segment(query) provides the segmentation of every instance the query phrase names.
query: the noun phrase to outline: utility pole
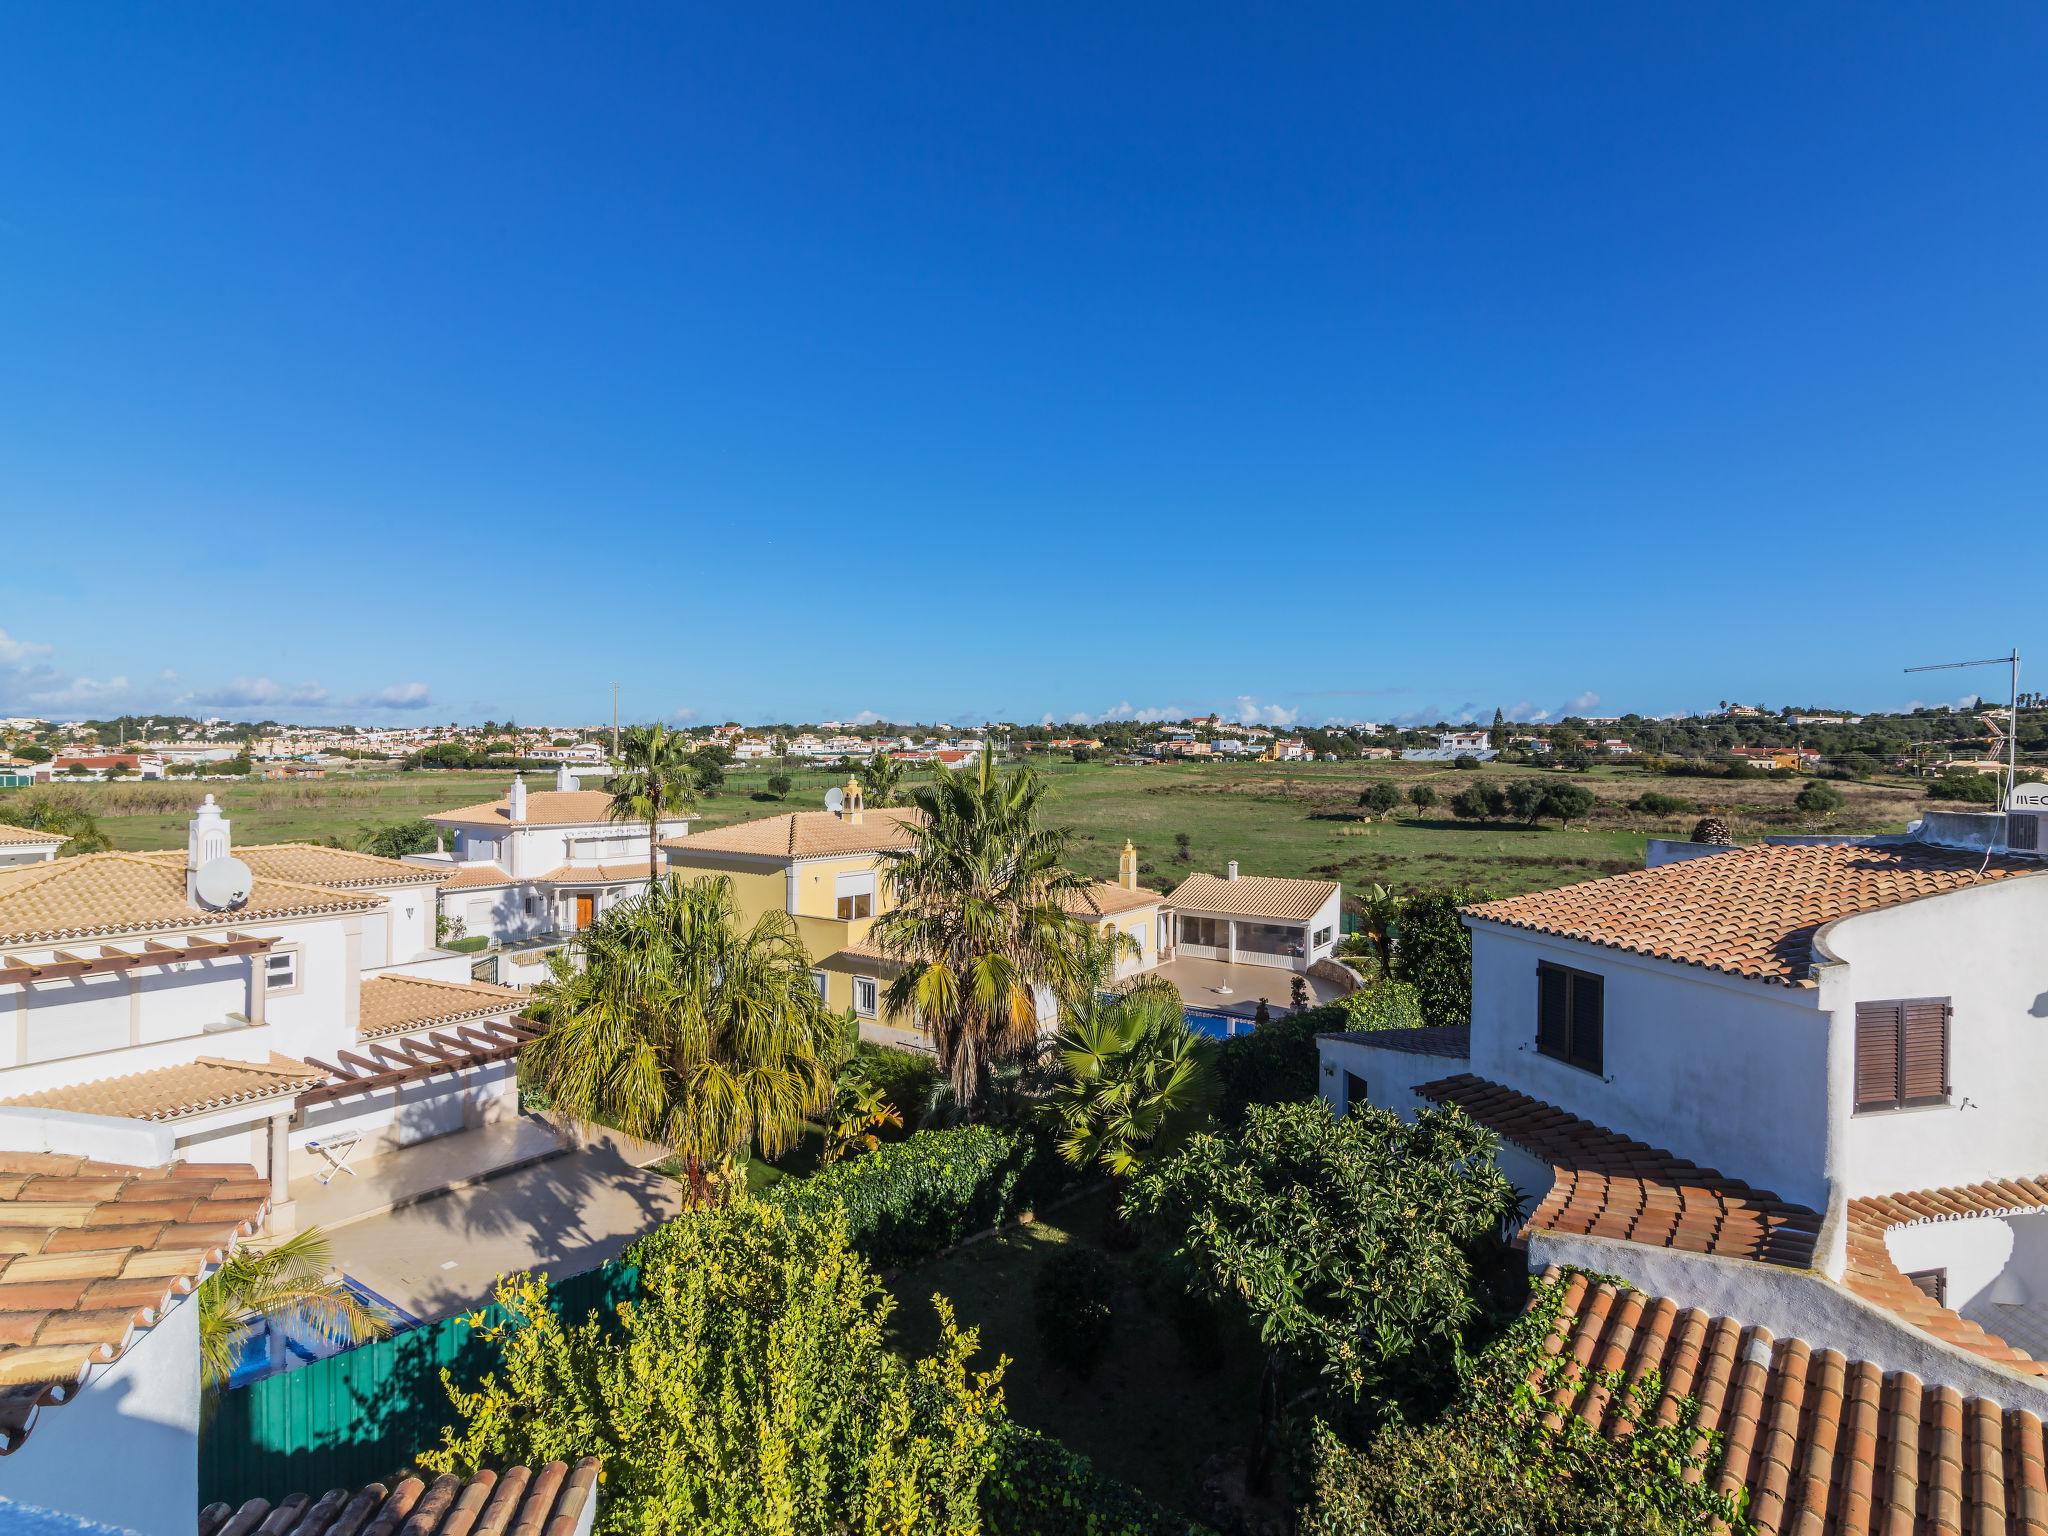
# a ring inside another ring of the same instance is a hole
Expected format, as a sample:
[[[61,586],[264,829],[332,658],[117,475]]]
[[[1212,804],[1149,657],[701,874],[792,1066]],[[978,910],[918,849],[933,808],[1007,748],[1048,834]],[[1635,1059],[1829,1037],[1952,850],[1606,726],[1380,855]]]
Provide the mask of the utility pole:
[[[619,683],[614,680],[611,684],[613,708],[612,739],[612,757],[616,763],[619,756]]]
[[[2021,658],[2019,648],[2015,645],[2008,656],[1952,663],[1926,665],[1903,669],[1909,673],[1961,669],[1996,665],[2010,667],[2010,712],[2007,720],[2006,749],[2008,774],[2005,801],[2009,806],[2011,795],[2017,786],[2018,684]]]

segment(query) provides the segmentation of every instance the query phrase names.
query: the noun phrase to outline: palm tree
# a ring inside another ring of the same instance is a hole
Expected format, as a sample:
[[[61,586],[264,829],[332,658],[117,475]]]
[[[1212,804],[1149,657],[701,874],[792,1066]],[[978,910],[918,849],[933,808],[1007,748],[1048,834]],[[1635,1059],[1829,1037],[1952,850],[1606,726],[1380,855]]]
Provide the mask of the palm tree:
[[[612,797],[606,813],[614,821],[645,821],[649,832],[648,871],[650,885],[659,878],[659,826],[661,821],[694,808],[696,801],[692,787],[695,768],[686,738],[657,725],[633,728],[623,739],[620,770],[605,782],[605,791]]]
[[[58,851],[63,856],[106,851],[112,847],[111,840],[91,813],[81,806],[59,803],[47,797],[40,796],[31,800],[9,803],[3,808],[6,824],[24,829],[62,834],[67,839]]]
[[[1065,1073],[1042,1112],[1055,1131],[1060,1155],[1076,1168],[1096,1164],[1115,1177],[1129,1176],[1150,1157],[1170,1148],[1203,1116],[1214,1100],[1215,1078],[1199,1042],[1187,1026],[1178,990],[1158,978],[1148,978],[1084,1011],[1072,1014],[1053,1046]]]
[[[829,1105],[843,1048],[843,1022],[826,1009],[813,984],[810,962],[790,916],[777,910],[743,927],[731,882],[721,875],[688,882],[675,874],[650,886],[642,899],[607,913],[577,938],[575,959],[559,954],[528,1013],[548,1030],[524,1052],[525,1069],[559,1114],[580,1123],[600,1122],[673,1149],[695,1196],[724,1186],[737,1159],[752,1146],[773,1158],[793,1143],[806,1120]]]
[[[209,1386],[222,1389],[232,1377],[245,1327],[258,1320],[295,1321],[333,1343],[348,1344],[386,1335],[389,1325],[333,1274],[328,1240],[318,1228],[309,1228],[266,1248],[237,1248],[198,1288],[199,1347],[204,1378]]]
[[[1064,865],[1067,834],[1039,825],[1040,780],[1027,768],[999,777],[987,752],[973,770],[946,770],[911,793],[921,817],[910,825],[912,843],[883,853],[897,904],[878,918],[870,940],[902,967],[886,992],[890,1012],[917,1016],[927,1029],[957,1101],[970,1115],[982,1100],[992,1064],[1032,1041],[1037,1031],[1037,989],[1046,988],[1061,1002],[1071,1001],[1088,985],[1082,960],[1086,925],[1068,910],[1065,899],[1088,883]]]
[[[894,805],[898,798],[903,772],[902,764],[883,749],[877,749],[857,771],[863,793],[864,805],[879,808]]]

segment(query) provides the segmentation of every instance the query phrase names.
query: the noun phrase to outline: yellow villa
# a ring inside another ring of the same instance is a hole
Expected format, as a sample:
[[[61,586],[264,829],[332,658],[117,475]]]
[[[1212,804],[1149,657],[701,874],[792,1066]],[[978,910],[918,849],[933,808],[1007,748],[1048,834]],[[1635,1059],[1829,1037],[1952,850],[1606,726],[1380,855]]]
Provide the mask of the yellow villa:
[[[816,967],[814,978],[827,1007],[873,1020],[881,1013],[880,993],[889,968],[866,943],[875,918],[892,901],[881,854],[909,845],[919,812],[911,808],[865,809],[859,783],[849,780],[839,810],[795,812],[663,841],[669,869],[689,879],[722,874],[731,880],[740,911],[747,922],[773,910],[789,913]]]

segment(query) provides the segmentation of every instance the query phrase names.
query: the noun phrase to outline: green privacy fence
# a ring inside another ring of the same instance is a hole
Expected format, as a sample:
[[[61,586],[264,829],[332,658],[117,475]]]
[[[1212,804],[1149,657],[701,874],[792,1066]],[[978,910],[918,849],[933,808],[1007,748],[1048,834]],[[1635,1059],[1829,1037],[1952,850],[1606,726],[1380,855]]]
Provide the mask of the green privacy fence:
[[[445,1367],[464,1385],[472,1385],[496,1364],[496,1349],[459,1314],[209,1397],[200,1448],[200,1503],[238,1503],[257,1497],[275,1501],[295,1491],[315,1493],[388,1479],[409,1465],[418,1452],[438,1446],[453,1412],[440,1375]],[[638,1280],[635,1266],[618,1261],[556,1282],[552,1291],[557,1308],[572,1318],[630,1297]],[[491,1305],[482,1314],[488,1322],[503,1321],[502,1311]]]

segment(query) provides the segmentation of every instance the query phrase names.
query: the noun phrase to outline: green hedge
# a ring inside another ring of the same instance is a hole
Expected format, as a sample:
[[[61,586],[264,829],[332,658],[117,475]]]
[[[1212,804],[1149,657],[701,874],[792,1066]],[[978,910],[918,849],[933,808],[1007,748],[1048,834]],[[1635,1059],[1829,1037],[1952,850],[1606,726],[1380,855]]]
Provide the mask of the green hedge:
[[[1138,1490],[1097,1475],[1088,1459],[1070,1450],[1057,1441],[1013,1424],[1005,1435],[996,1468],[982,1483],[980,1499],[984,1536],[1212,1536],[1208,1529],[1158,1506]]]
[[[1401,981],[1378,980],[1341,998],[1335,1005],[1345,1015],[1350,1030],[1363,1030],[1421,1028],[1425,1023],[1417,990],[1413,985]]]
[[[898,1268],[912,1265],[971,1235],[1007,1220],[1021,1207],[1031,1186],[1025,1175],[1039,1152],[1033,1139],[1016,1132],[973,1126],[924,1132],[823,1169],[809,1177],[776,1185],[765,1198],[790,1210],[812,1212],[833,1205],[843,1210],[854,1245],[877,1268]]]
[[[1341,1006],[1332,1004],[1290,1013],[1249,1034],[1240,1035],[1219,1044],[1215,1058],[1220,1086],[1218,1116],[1225,1125],[1237,1125],[1249,1105],[1294,1102],[1318,1095],[1319,1069],[1316,1035],[1356,1028]]]

